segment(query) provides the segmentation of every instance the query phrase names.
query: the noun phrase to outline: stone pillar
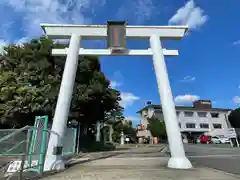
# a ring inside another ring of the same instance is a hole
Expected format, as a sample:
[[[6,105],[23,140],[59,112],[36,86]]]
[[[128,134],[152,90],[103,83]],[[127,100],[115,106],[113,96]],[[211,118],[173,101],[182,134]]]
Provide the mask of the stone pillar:
[[[121,132],[121,136],[120,143],[122,145],[124,145],[124,134],[125,133]]]
[[[101,123],[98,121],[96,124],[96,141],[99,142],[100,142],[101,134],[100,130],[101,132]]]
[[[168,167],[170,168],[183,169],[187,169],[192,168],[192,165],[190,161],[186,157],[184,149],[180,131],[176,114],[175,106],[169,81],[168,76],[167,70],[161,44],[160,41],[160,37],[156,35],[152,35],[150,38],[150,44],[153,54],[153,62],[157,81],[158,89],[160,95],[160,99],[164,117],[164,120],[166,125],[166,129],[168,137],[169,146],[171,154],[171,158],[168,162]]]
[[[112,125],[109,125],[109,142],[113,142],[112,138],[113,130]]]

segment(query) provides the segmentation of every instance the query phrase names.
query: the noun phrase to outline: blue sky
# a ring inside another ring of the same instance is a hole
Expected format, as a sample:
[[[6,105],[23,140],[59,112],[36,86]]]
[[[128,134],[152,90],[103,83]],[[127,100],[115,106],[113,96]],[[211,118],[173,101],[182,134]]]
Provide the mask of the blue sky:
[[[240,55],[240,21],[238,20],[240,3],[240,0],[233,0],[229,1],[223,0],[189,0],[125,0],[121,1],[105,0],[0,0],[0,46],[10,43],[21,43],[32,37],[42,35],[42,31],[39,25],[41,23],[105,24],[107,20],[126,20],[131,25],[188,25],[190,30],[186,37],[180,41],[171,41],[163,42],[164,48],[175,49],[179,50],[180,55],[176,57],[167,57],[166,60],[169,76],[174,98],[176,104],[185,105],[190,105],[194,100],[201,99],[207,99],[212,100],[215,107],[236,108],[240,103],[240,83],[239,79],[240,75],[240,63],[239,59]],[[101,57],[102,69],[112,82],[112,86],[118,89],[122,92],[122,104],[125,108],[125,115],[130,119],[135,120],[135,124],[139,122],[136,112],[145,105],[146,101],[150,100],[155,104],[159,104],[160,100],[159,96],[151,57]],[[146,41],[136,42],[130,41],[127,47],[134,48],[148,48],[150,44]],[[84,43],[86,47],[95,48],[104,48],[104,42],[98,41]]]

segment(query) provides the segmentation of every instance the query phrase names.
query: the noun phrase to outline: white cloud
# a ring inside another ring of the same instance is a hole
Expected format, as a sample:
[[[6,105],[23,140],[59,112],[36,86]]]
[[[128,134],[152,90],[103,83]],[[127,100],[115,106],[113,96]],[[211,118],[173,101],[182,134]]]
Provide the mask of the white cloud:
[[[5,53],[3,52],[7,52],[3,49],[4,47],[5,46],[6,46],[11,43],[8,42],[0,39],[0,54]],[[17,45],[21,45],[29,40],[29,38],[27,37],[23,37],[19,39],[13,42],[13,43]]]
[[[194,0],[190,0],[182,7],[178,9],[176,13],[170,18],[169,23],[171,25],[188,25],[189,29],[193,29],[197,28],[201,26],[208,20],[208,16],[204,14],[204,12],[200,7],[196,7]]]
[[[178,104],[186,104],[191,103],[195,101],[200,99],[200,97],[196,95],[187,94],[185,95],[179,95],[174,98],[175,103]]]
[[[6,51],[2,48],[5,48],[3,47],[7,45],[7,41],[6,43],[5,41],[0,39],[0,54],[2,54]]]
[[[23,37],[18,40],[13,43],[20,45],[27,42],[29,39],[28,37]]]
[[[195,77],[191,76],[186,76],[183,78],[184,79],[180,81],[185,82],[195,81],[197,79]]]
[[[139,117],[133,116],[126,116],[125,119],[128,120],[135,121],[139,121],[141,119]]]
[[[111,81],[110,83],[110,87],[114,89],[121,86],[122,84],[116,81]]]
[[[128,1],[120,7],[118,11],[117,16],[122,19],[127,19],[134,23],[135,24],[140,24],[148,20],[154,15],[160,11],[157,8],[156,4],[153,3],[153,0],[130,0],[132,1]]]
[[[122,100],[120,101],[120,105],[125,108],[126,108],[134,104],[134,102],[135,102],[141,98],[137,96],[136,96],[133,94],[129,92],[121,92],[121,96]]]
[[[118,69],[117,71],[115,71],[113,75],[113,79],[114,79],[120,82],[124,81],[124,78],[122,74]]]
[[[236,40],[238,41],[233,42],[233,45],[240,45],[240,40]]]
[[[118,103],[124,108],[126,108],[133,105],[136,101],[140,99],[141,98],[137,96],[130,92],[122,91],[120,97],[121,95],[121,101]],[[110,86],[111,88],[115,88],[115,89],[117,88],[121,90],[124,81],[124,77],[120,71],[115,71],[113,75],[113,80],[110,81]]]
[[[240,104],[240,96],[237,96],[233,97],[233,102],[238,105]]]
[[[94,15],[96,10],[100,9],[100,7],[104,5],[106,0],[67,0],[63,1],[59,0],[1,0],[0,5],[5,6],[12,8],[11,14],[18,15],[20,19],[19,22],[23,22],[24,30],[26,36],[39,36],[43,33],[40,27],[40,23],[78,23],[78,24],[91,22],[91,16]],[[12,24],[8,27],[11,28]],[[1,29],[3,26],[1,24]]]

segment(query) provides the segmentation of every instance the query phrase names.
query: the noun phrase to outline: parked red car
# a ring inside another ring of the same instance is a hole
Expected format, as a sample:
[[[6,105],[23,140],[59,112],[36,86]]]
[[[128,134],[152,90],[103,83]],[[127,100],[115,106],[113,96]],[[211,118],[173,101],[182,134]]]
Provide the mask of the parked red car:
[[[211,143],[211,136],[202,135],[200,138],[200,142],[203,144],[207,144]]]

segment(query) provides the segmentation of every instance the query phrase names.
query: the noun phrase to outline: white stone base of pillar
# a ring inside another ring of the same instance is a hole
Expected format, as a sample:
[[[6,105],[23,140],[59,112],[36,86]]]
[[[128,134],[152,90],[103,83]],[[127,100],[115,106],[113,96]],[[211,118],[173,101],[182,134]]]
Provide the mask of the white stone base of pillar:
[[[57,171],[64,170],[65,168],[65,163],[61,160],[57,160],[59,161],[54,162],[52,169],[56,170]]]
[[[168,162],[168,168],[179,169],[191,169],[192,167],[192,165],[190,161],[185,157],[171,157]]]
[[[44,171],[49,171],[54,170],[58,171],[66,169],[65,168],[65,163],[62,158],[62,155],[50,155],[46,156],[44,168]]]

